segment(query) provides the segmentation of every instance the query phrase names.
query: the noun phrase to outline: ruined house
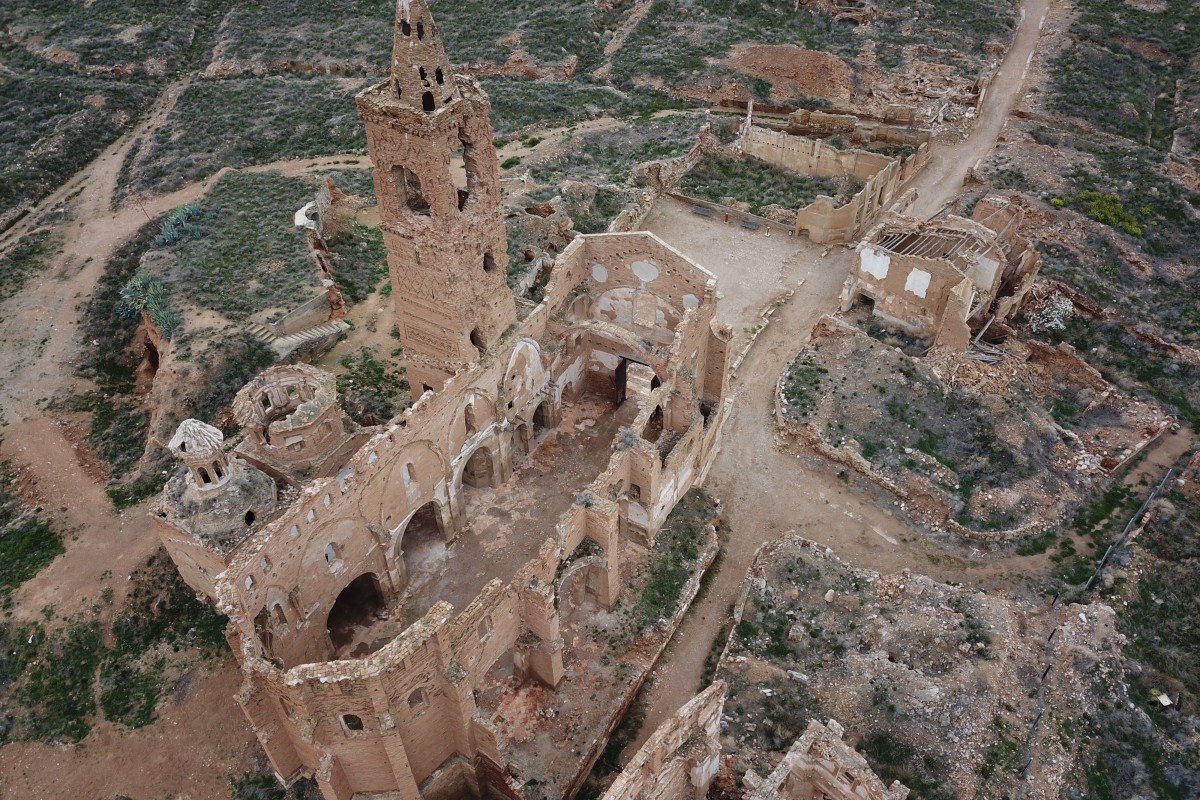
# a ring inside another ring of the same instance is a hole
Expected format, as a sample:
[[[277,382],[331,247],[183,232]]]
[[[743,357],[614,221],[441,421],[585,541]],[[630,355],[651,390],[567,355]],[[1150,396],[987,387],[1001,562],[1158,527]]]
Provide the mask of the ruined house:
[[[721,769],[721,720],[727,688],[726,682],[718,680],[683,706],[675,715],[663,722],[629,762],[605,794],[602,800],[696,800],[705,797]],[[832,718],[824,725],[813,719],[767,779],[750,772],[745,776],[747,800],[905,800],[910,791],[896,780],[887,788],[870,767],[865,758],[843,741],[844,728]]]
[[[471,78],[453,73],[425,1],[399,0],[390,76],[357,96],[366,128],[407,369],[418,402],[384,427],[357,430],[338,412],[332,379],[309,366],[265,371],[239,395],[233,411],[248,434],[233,456],[226,453],[219,431],[193,419],[184,422],[170,448],[188,468],[165,489],[154,516],[162,539],[185,580],[230,619],[227,636],[244,674],[239,701],[282,783],[313,776],[327,799],[524,797],[523,786],[561,779],[569,795],[576,774],[548,777],[530,747],[504,735],[494,687],[514,687],[548,719],[568,692],[596,693],[569,665],[585,660],[576,630],[617,605],[633,558],[644,552],[676,503],[703,476],[716,454],[727,405],[728,331],[715,327],[717,283],[711,274],[647,232],[579,236],[560,254],[540,304],[515,300],[505,284],[506,243],[487,97]],[[571,450],[572,435],[554,444],[563,472],[559,485],[521,465],[567,415],[587,406],[599,445]],[[571,769],[582,779],[627,700],[588,703]],[[500,513],[525,519],[499,544],[480,517]],[[457,183],[450,165],[460,154],[466,179]]]
[[[833,719],[824,725],[812,719],[804,734],[797,740],[771,775],[750,795],[749,800],[905,800],[910,791],[897,781],[886,787],[869,766],[866,759],[843,741],[844,728]]]
[[[973,335],[994,323],[1002,323],[1018,306],[1031,287],[1040,266],[1040,257],[1030,242],[1017,233],[1024,211],[1004,197],[990,196],[978,202],[971,220],[951,215],[927,223],[894,214],[878,224],[857,247],[858,258],[843,290],[842,311],[864,302],[883,323],[958,352],[966,351]]]
[[[891,125],[863,123],[852,116],[796,112],[783,129],[755,124],[751,102],[736,145],[743,154],[805,176],[851,180],[859,186],[846,203],[823,195],[796,212],[796,230],[807,234],[812,242],[832,243],[853,241],[899,201],[902,188],[928,162],[928,132]],[[851,144],[885,143],[911,146],[911,152],[907,157],[853,147],[844,149],[821,137],[847,137]],[[802,130],[811,135],[796,135],[795,130]]]

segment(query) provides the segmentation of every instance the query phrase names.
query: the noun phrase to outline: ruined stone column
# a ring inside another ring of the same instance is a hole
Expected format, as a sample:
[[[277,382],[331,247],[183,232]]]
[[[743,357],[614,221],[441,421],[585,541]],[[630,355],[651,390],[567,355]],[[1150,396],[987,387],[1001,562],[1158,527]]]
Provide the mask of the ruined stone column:
[[[520,681],[531,677],[552,688],[557,688],[565,673],[562,652],[564,645],[561,635],[559,614],[554,602],[554,587],[536,580],[529,587],[521,589],[519,593],[524,631],[517,640],[514,650],[514,674]]]

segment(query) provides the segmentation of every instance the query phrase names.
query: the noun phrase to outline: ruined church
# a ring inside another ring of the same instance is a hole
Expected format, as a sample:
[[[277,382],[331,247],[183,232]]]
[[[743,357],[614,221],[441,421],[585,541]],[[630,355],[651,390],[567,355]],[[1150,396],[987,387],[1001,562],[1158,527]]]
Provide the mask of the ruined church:
[[[185,420],[168,446],[187,468],[169,482],[154,513],[160,536],[185,581],[229,618],[227,637],[244,675],[237,699],[282,783],[314,778],[327,800],[566,796],[575,792],[629,700],[594,701],[606,689],[589,678],[590,628],[619,604],[631,571],[681,497],[703,478],[718,449],[727,400],[729,331],[716,326],[717,284],[712,275],[648,232],[580,235],[560,254],[540,303],[515,298],[506,285],[507,247],[488,98],[472,78],[455,74],[424,0],[399,1],[390,76],[356,98],[367,136],[405,364],[416,403],[386,425],[360,429],[340,413],[333,377],[305,364],[272,366],[240,392],[232,409],[245,438],[230,451],[218,429],[198,420]],[[585,720],[554,775],[538,752],[546,744],[510,735],[506,720],[518,705],[551,720],[571,703]],[[561,471],[528,466],[541,445],[554,449]],[[628,700],[643,675],[620,676]]]

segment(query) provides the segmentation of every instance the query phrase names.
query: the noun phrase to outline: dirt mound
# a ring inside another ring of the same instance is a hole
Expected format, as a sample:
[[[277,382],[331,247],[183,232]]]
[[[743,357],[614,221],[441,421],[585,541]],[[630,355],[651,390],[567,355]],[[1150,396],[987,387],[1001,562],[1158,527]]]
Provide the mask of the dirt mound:
[[[772,99],[783,100],[799,96],[816,97],[848,103],[853,93],[853,73],[843,60],[832,54],[802,49],[793,45],[739,45],[724,63],[731,68],[748,75],[765,79],[772,83]]]

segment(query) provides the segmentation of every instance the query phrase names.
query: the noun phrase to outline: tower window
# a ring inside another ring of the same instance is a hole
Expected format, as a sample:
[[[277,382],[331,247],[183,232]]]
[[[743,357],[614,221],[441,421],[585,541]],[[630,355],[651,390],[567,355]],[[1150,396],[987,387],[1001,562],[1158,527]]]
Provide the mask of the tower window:
[[[475,328],[470,335],[471,344],[478,350],[481,355],[486,352],[486,347],[481,330],[479,328]]]
[[[433,93],[428,91],[423,93],[422,98],[422,104],[424,112],[431,112],[436,109],[436,105]]]
[[[393,166],[391,171],[392,181],[399,198],[410,211],[423,215],[429,215],[429,204],[423,194],[420,178],[415,173],[400,166]]]
[[[251,526],[254,524],[256,517],[255,513],[251,509],[245,513],[244,519],[246,526]]]
[[[349,731],[364,731],[364,725],[362,720],[359,716],[352,714],[346,714],[342,716],[342,721],[345,727]]]
[[[435,70],[435,80],[438,85],[444,85],[444,76],[443,71],[440,67]]]
[[[425,32],[423,22],[418,21],[416,31],[417,29],[417,36],[419,40],[423,40],[425,36]]]
[[[408,20],[402,20],[401,25],[401,29],[402,33],[406,36],[410,36],[412,31],[411,26]]]
[[[212,479],[206,469],[202,468],[199,468],[198,472],[202,482],[205,485],[209,485],[212,483]]]
[[[494,271],[496,267],[495,260],[491,252],[485,252],[483,260],[483,268],[485,273],[490,273]]]
[[[419,76],[422,81],[427,81],[428,79],[427,73],[424,67],[418,67]]]

